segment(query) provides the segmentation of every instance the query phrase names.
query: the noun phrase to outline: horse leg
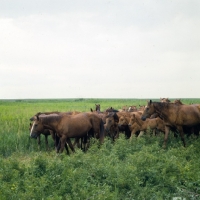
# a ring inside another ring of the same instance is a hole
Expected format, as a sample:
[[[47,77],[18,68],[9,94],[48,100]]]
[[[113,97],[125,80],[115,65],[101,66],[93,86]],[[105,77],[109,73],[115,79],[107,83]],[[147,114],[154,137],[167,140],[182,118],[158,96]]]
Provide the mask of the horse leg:
[[[38,144],[38,148],[40,151],[41,142],[41,138],[39,134],[37,138]]]
[[[55,132],[55,149],[60,149],[60,136],[59,138]]]
[[[144,135],[144,131],[140,131],[139,135],[137,136],[140,137]]]
[[[64,149],[65,146],[66,148],[65,144],[66,146],[66,137],[61,137],[60,140],[60,145],[61,143],[60,149],[60,153],[62,153]]]
[[[83,136],[83,151],[85,152],[86,151],[87,139],[87,135],[85,136]]]
[[[61,144],[60,137],[56,146],[56,151],[58,154],[61,146]]]
[[[119,131],[118,127],[119,126],[115,127],[115,135],[114,139],[118,139],[119,137]]]
[[[182,143],[183,141],[183,145],[185,148],[186,145],[184,137],[184,134],[182,126],[178,126],[177,129],[178,130],[181,137]]]
[[[132,140],[133,136],[134,134],[135,136],[136,131],[134,129],[131,131],[130,142]]]
[[[65,141],[65,148],[67,152],[68,156],[70,154],[69,151],[67,143]]]
[[[76,144],[78,148],[81,148],[80,142],[80,138],[75,138],[73,145],[74,148]]]
[[[197,139],[199,136],[199,126],[196,126],[192,129],[194,129],[193,132],[194,130],[194,134],[196,137]]]
[[[54,147],[56,148],[57,147],[59,142],[59,138],[54,131],[50,130],[49,131],[51,136],[54,142]]]
[[[70,148],[73,152],[75,152],[74,147],[71,142],[70,138],[67,138],[66,140]]]
[[[45,138],[46,150],[49,150],[48,143],[48,135],[45,135]]]
[[[163,148],[167,148],[166,147],[167,142],[170,129],[169,126],[165,126],[165,132],[164,139]]]

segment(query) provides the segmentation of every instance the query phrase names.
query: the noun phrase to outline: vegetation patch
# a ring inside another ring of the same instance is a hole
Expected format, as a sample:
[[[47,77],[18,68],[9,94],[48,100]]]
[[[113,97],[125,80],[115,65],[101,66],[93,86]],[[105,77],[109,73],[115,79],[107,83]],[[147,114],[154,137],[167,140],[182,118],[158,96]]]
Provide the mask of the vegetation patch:
[[[133,138],[132,141],[125,139],[123,133],[120,133],[120,137],[114,143],[107,137],[101,147],[95,139],[91,140],[91,145],[87,152],[85,153],[78,149],[68,157],[65,152],[62,154],[56,154],[53,141],[49,137],[49,145],[51,148],[48,152],[45,147],[44,138],[42,138],[42,146],[38,149],[37,140],[29,138],[29,118],[39,111],[67,111],[71,110],[88,111],[93,108],[95,103],[100,103],[102,110],[112,106],[116,109],[120,109],[124,105],[145,105],[146,100],[108,100],[80,99],[76,100],[67,100],[50,101],[46,100],[6,101],[0,102],[0,107],[1,111],[0,116],[1,122],[0,133],[0,199],[4,200],[29,199],[66,200],[79,199],[98,200],[106,199],[110,200],[133,199],[171,199],[174,197],[180,197],[188,199],[200,199],[200,147],[199,149],[200,140],[194,137],[186,138],[187,148],[183,147],[180,138],[176,138],[170,133],[167,150],[162,148],[164,136],[153,136],[145,135],[140,138]],[[185,103],[192,101],[196,103],[200,101],[188,99]]]

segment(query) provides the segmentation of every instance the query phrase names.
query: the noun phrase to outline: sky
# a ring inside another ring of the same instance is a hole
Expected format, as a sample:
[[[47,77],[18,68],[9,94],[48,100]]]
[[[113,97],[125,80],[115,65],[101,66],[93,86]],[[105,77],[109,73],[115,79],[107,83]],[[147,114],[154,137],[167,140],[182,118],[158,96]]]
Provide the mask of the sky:
[[[200,98],[200,11],[200,0],[194,0],[98,0],[0,0],[0,99],[84,98],[136,98],[140,99],[147,98]]]

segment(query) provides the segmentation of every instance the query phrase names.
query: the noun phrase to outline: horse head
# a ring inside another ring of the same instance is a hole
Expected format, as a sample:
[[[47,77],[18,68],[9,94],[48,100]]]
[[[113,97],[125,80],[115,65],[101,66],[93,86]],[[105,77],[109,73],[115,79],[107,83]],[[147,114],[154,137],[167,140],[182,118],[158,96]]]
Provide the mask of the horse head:
[[[96,111],[100,112],[100,104],[95,104],[96,108]]]
[[[147,106],[145,108],[141,117],[142,120],[145,121],[147,117],[148,119],[155,111],[155,110],[152,100],[150,100],[147,104]]]
[[[40,117],[39,119],[39,114],[37,114],[30,119],[32,122],[33,120],[32,127],[31,127],[30,128],[30,137],[35,138],[37,138],[44,129],[44,125],[43,127]],[[31,126],[31,123],[30,125]]]

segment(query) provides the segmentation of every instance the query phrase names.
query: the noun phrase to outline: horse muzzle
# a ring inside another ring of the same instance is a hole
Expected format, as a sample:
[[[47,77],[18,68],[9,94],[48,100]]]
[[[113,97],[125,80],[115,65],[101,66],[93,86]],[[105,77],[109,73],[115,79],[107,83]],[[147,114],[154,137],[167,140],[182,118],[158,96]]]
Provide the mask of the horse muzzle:
[[[141,120],[145,121],[146,119],[147,118],[143,116],[142,115]]]
[[[39,136],[35,134],[31,134],[30,136],[31,138],[35,138],[35,139]]]

